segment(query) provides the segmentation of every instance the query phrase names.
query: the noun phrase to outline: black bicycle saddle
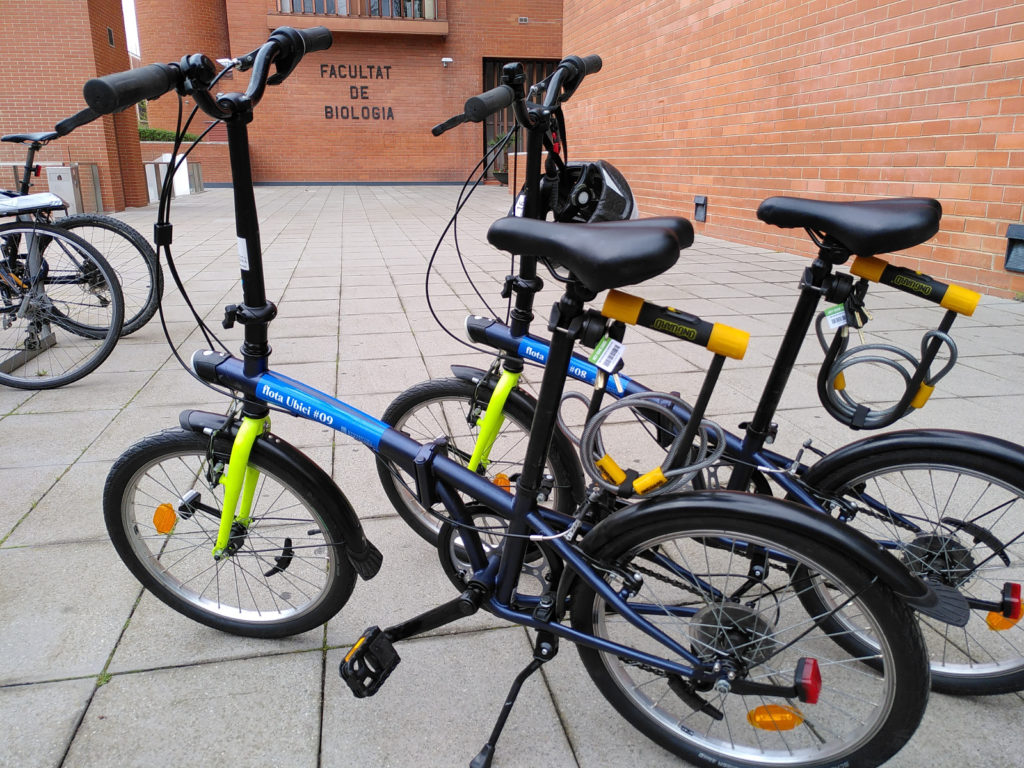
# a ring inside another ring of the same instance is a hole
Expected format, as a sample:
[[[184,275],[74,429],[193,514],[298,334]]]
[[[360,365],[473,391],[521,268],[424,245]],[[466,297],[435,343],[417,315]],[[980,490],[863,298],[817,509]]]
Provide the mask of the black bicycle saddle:
[[[763,201],[757,211],[758,219],[781,228],[806,228],[831,236],[853,254],[865,257],[905,249],[926,241],[938,232],[942,211],[939,201],[928,198],[904,198],[843,202],[824,201],[791,197],[772,197]]]
[[[48,132],[16,134],[11,134],[0,137],[0,141],[16,143],[22,143],[47,142],[57,138],[59,134],[53,130]]]
[[[663,273],[677,261],[681,247],[679,238],[671,226],[641,225],[637,222],[603,222],[596,224],[577,224],[549,222],[517,217],[507,217],[492,223],[487,235],[489,242],[499,248],[515,254],[531,256],[545,262],[550,266],[567,268],[585,287],[595,292],[639,283]]]

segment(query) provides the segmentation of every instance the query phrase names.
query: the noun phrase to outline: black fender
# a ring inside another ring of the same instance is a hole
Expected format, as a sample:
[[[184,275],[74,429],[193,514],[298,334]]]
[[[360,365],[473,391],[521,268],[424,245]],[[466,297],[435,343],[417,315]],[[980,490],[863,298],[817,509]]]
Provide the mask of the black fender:
[[[585,536],[580,545],[585,553],[594,555],[610,542],[637,526],[651,524],[699,512],[712,512],[716,518],[725,522],[737,520],[753,521],[774,529],[804,536],[818,546],[850,559],[878,578],[914,609],[953,623],[962,620],[961,626],[966,623],[969,613],[966,601],[954,590],[953,606],[946,605],[947,595],[936,591],[931,584],[916,578],[895,558],[870,538],[830,517],[794,503],[736,491],[719,490],[664,495],[621,508],[598,524]],[[559,588],[560,606],[569,591],[569,581],[574,577],[568,572]]]
[[[893,451],[906,450],[924,451],[948,448],[952,445],[964,453],[974,454],[992,461],[1004,462],[1016,467],[1024,467],[1024,447],[1002,439],[965,431],[938,429],[914,429],[887,433],[868,437],[854,442],[826,455],[801,474],[801,479],[813,488],[820,478],[828,477],[838,469],[863,458]]]
[[[265,452],[274,464],[287,467],[321,495],[319,501],[322,506],[334,512],[343,535],[343,545],[349,560],[360,577],[367,580],[376,575],[381,566],[383,557],[379,550],[367,539],[360,522],[349,501],[326,472],[295,447],[271,433],[266,433],[257,438],[261,451]],[[227,424],[225,415],[193,410],[185,410],[179,414],[179,425],[186,430],[214,437],[214,449],[229,454],[238,423],[234,421]]]
[[[567,463],[567,468],[572,476],[572,498],[576,504],[582,503],[585,491],[584,472],[576,447],[561,429],[556,428],[552,438],[552,445]],[[486,371],[471,366],[451,365],[451,371],[455,377],[476,385],[481,385],[488,392],[493,392],[494,380],[489,378]],[[535,398],[517,386],[510,392],[509,399],[517,406],[531,413],[535,412],[537,404]]]

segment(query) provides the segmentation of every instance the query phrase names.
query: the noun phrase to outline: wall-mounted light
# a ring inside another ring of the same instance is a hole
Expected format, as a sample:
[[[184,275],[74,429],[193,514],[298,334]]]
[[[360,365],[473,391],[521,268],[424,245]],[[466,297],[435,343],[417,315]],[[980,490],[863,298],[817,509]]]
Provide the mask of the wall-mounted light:
[[[442,57],[441,62],[443,67],[446,68],[451,64],[453,63],[453,59],[449,57]]]
[[[696,221],[701,222],[706,221],[707,211],[707,197],[702,195],[694,197],[694,217]]]
[[[1024,225],[1015,224],[1008,226],[1007,233],[1007,244],[1005,262],[1005,269],[1009,271],[1018,272],[1024,272]]]

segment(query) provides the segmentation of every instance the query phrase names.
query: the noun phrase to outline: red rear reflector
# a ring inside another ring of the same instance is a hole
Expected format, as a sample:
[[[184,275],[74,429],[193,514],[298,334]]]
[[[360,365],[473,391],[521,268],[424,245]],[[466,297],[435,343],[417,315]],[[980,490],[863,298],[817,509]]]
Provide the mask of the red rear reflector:
[[[1003,612],[1006,617],[1018,622],[1024,615],[1024,608],[1022,608],[1022,588],[1020,583],[1011,583],[1009,582],[1004,584],[1003,593]]]
[[[992,631],[1003,631],[1013,628],[1024,616],[1024,607],[1022,607],[1022,591],[1020,583],[1006,582],[1003,588],[1001,606],[1001,611],[990,611],[986,617],[986,623]]]
[[[794,677],[794,683],[800,701],[813,704],[818,702],[822,686],[822,679],[817,659],[804,657],[798,661]]]

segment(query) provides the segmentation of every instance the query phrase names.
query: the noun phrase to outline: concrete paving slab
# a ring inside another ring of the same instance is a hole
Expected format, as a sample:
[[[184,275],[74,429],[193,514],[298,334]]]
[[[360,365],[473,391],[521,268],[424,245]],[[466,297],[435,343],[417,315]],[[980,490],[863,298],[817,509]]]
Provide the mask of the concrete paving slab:
[[[522,629],[510,628],[411,641],[401,646],[402,661],[380,693],[369,699],[356,700],[335,672],[347,648],[328,653],[324,711],[323,768],[447,766],[468,764],[486,742],[512,679],[532,656],[532,644]],[[541,677],[535,674],[523,687],[495,753],[494,768],[534,768],[538,766],[569,766],[577,764]]]
[[[63,764],[68,768],[120,765],[178,768],[185,765],[228,765],[261,768],[274,763],[302,768],[316,768],[319,745],[321,680],[323,667],[322,652],[289,654],[118,675],[98,689]]]
[[[101,511],[94,501],[101,498],[109,463],[80,461],[69,467],[53,486],[38,496],[38,501],[16,529],[5,542],[5,546],[15,547],[76,542],[90,540],[107,542],[107,532]]]
[[[108,541],[27,547],[3,547],[0,551],[0,644],[4,651],[4,662],[0,669],[0,684],[48,681],[101,674],[141,588],[120,562]]]
[[[0,719],[3,723],[4,736],[0,741],[0,765],[28,768],[49,768],[60,765],[96,687],[95,678],[21,686],[0,687]]]
[[[58,464],[44,467],[36,467],[29,471],[22,469],[0,469],[0,487],[5,488],[3,503],[0,507],[0,542],[6,543],[5,538],[11,535],[12,530],[54,484],[67,468]]]
[[[4,468],[33,468],[41,466],[58,466],[65,467],[79,457],[82,452],[117,414],[117,410],[98,407],[92,410],[78,410],[74,412],[68,407],[66,412],[37,413],[24,415],[12,414],[0,420],[0,444],[6,448],[3,458]],[[70,397],[72,391],[64,389],[65,397]],[[67,439],[73,433],[76,439]]]

